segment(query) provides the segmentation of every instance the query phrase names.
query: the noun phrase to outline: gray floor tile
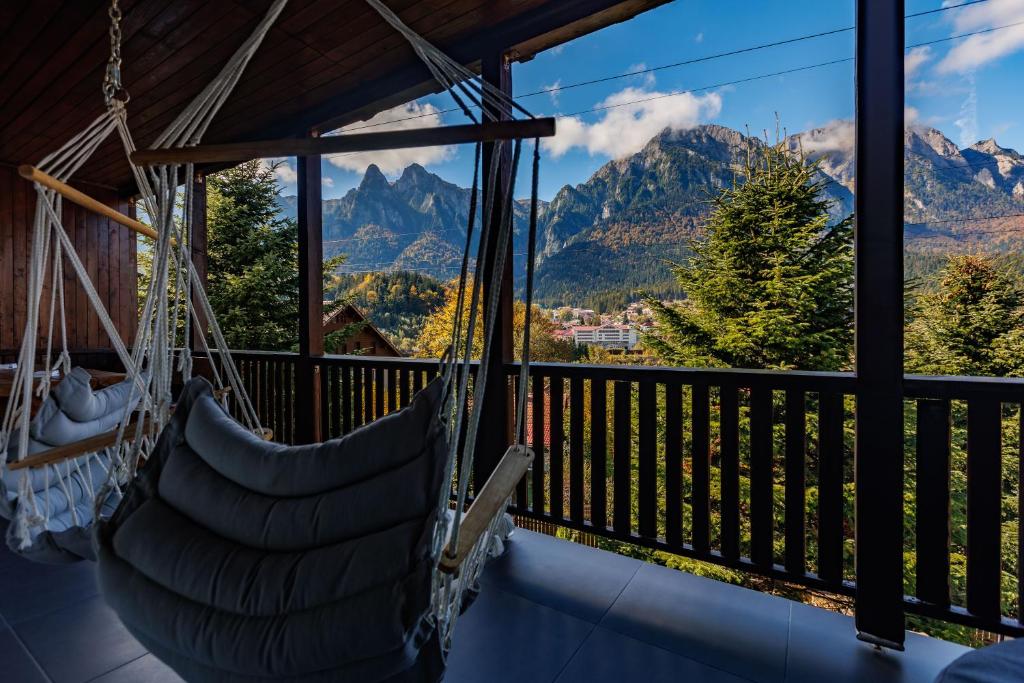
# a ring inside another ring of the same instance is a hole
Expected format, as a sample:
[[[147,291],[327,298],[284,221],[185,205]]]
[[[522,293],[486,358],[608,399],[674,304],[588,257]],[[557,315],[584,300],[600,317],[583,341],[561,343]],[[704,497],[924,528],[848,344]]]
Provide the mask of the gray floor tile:
[[[579,618],[596,623],[612,604],[639,568],[642,563],[633,559],[536,533],[518,529],[510,540],[506,554],[489,565],[481,580],[486,585],[492,585]]]
[[[46,683],[47,678],[13,631],[6,623],[0,620],[0,679],[20,683]]]
[[[624,683],[634,681],[646,683],[748,683],[744,679],[659,648],[597,626],[558,678],[556,683]]]
[[[822,679],[822,672],[827,670],[829,683],[861,683],[865,681],[878,681],[888,683],[931,683],[945,665],[965,652],[968,648],[918,634],[908,633],[905,653],[877,649],[856,639],[853,618],[844,615],[806,605],[795,603],[793,608],[786,683],[819,683]]]
[[[593,628],[592,624],[492,587],[484,587],[479,597],[467,612],[460,617],[448,662],[445,683],[494,683],[513,682],[546,683],[553,681]]]
[[[784,679],[790,608],[789,601],[750,590],[654,565],[643,565],[600,623],[603,627],[759,683],[781,683]]]
[[[93,563],[86,562],[64,565],[48,565],[31,562],[17,555],[8,548],[5,541],[7,522],[0,519],[0,576],[4,577],[3,584],[4,588],[0,593],[0,613],[10,624],[45,614],[98,594]]]
[[[183,683],[182,679],[172,670],[151,654],[147,654],[111,672],[94,679],[92,683]]]
[[[112,611],[97,596],[49,614],[17,623],[12,626],[33,656],[55,683],[68,683],[86,681],[113,670],[146,654],[144,648],[129,634]]]

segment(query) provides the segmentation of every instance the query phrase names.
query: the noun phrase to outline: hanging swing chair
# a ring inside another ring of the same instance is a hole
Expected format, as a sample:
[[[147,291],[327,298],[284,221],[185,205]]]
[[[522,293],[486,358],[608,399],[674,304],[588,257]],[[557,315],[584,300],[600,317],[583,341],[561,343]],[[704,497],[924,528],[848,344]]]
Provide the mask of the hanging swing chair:
[[[68,181],[115,130],[128,156],[136,150],[126,120],[127,95],[120,83],[120,15],[117,0],[110,6],[112,50],[103,86],[107,111],[35,166],[21,166],[19,172],[37,191],[28,274],[27,316],[9,398],[0,427],[0,512],[11,520],[6,539],[12,550],[31,560],[57,563],[96,558],[91,537],[96,519],[110,514],[173,412],[172,387],[177,373],[183,383],[193,375],[189,343],[193,321],[206,320],[216,346],[212,352],[200,327],[195,328],[221,400],[234,395],[242,419],[253,433],[265,434],[243,387],[190,258],[190,195],[186,193],[183,217],[176,213],[177,187],[182,178],[191,177],[192,167],[133,171],[143,206],[156,227],[148,226],[97,201],[68,185]],[[61,221],[64,199],[80,205],[153,240],[151,276],[131,350],[122,339]],[[65,320],[63,267],[68,262],[127,376],[123,383],[94,393],[82,368],[72,369]],[[278,0],[250,39],[231,60],[219,78],[198,96],[161,138],[165,143],[196,144],[209,122],[282,7],[285,0]],[[50,277],[48,306],[44,308],[44,285]],[[55,389],[51,385],[53,376],[63,376]],[[45,350],[38,349],[38,338],[46,339]]]
[[[532,198],[527,265],[527,311],[514,440],[485,484],[477,481],[471,506],[466,506],[487,376],[482,373],[469,389],[473,337],[482,326],[486,341],[492,338],[506,250],[498,248],[485,302],[481,265],[490,245],[505,245],[511,239],[514,186],[523,137],[515,127],[495,128],[496,112],[521,110],[510,98],[430,45],[378,0],[366,2],[407,39],[441,85],[449,90],[476,127],[460,139],[476,141],[473,188],[451,340],[438,377],[419,392],[407,407],[329,442],[291,447],[265,441],[230,417],[203,378],[190,380],[113,516],[97,524],[98,574],[103,595],[138,641],[189,681],[439,681],[458,616],[473,600],[486,559],[501,552],[512,525],[505,508],[534,455],[523,443],[537,212],[538,139],[534,141]],[[135,153],[133,160],[147,162],[150,174],[173,173],[174,165],[235,153],[225,148],[164,140],[153,149]],[[498,173],[504,144],[513,144],[509,173]],[[481,163],[483,140],[492,141],[496,149],[486,170]],[[524,120],[530,130],[553,130],[553,121]],[[485,182],[479,234],[475,234],[480,183]],[[481,362],[485,367],[493,350],[485,342]],[[280,149],[287,141],[246,147]],[[476,123],[479,109],[492,123]],[[381,145],[380,138],[359,144]]]

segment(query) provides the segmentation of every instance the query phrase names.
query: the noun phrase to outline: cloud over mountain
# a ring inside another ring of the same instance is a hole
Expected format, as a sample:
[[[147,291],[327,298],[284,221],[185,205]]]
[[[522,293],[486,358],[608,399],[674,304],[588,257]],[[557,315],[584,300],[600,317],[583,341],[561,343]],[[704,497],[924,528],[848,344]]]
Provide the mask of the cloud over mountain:
[[[687,130],[719,115],[722,105],[721,95],[716,92],[698,96],[691,93],[669,93],[641,88],[629,87],[611,95],[596,106],[604,109],[600,119],[593,123],[587,123],[577,116],[558,118],[556,136],[543,141],[544,150],[557,159],[573,148],[582,148],[592,155],[607,155],[617,160],[640,151],[649,140],[663,130]]]
[[[455,153],[454,147],[448,146],[428,147],[327,155],[326,159],[334,166],[347,170],[361,173],[371,165],[375,165],[386,175],[396,175],[411,164],[429,165],[447,160]],[[352,124],[339,130],[339,135],[348,132],[378,132],[442,126],[441,113],[434,105],[427,103],[419,103],[414,101],[379,113],[366,121]]]

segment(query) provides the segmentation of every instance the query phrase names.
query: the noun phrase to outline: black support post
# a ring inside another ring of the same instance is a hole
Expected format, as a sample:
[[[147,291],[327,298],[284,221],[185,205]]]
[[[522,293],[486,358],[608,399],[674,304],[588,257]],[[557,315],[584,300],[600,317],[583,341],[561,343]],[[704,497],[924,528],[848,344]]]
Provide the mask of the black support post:
[[[513,361],[513,295],[512,270],[512,235],[504,244],[498,244],[495,237],[498,233],[504,196],[511,167],[512,143],[504,143],[498,152],[497,143],[485,143],[483,147],[483,178],[487,177],[492,158],[497,151],[500,156],[492,215],[483,217],[484,224],[492,236],[481,267],[484,302],[488,300],[492,275],[499,250],[504,250],[506,254],[502,276],[499,308],[491,338],[491,354],[488,365],[479,371],[488,375],[473,465],[474,489],[479,490],[511,442],[513,430],[511,388],[505,373],[505,364]],[[481,65],[483,78],[510,96],[512,91],[511,66],[504,50],[496,50],[482,56]],[[505,110],[497,113],[503,118],[511,118],[511,111]],[[488,192],[487,183],[483,182],[484,192]],[[488,204],[485,197],[483,207]]]
[[[191,239],[189,244],[191,253],[191,259],[204,289],[206,289],[208,269],[207,238],[207,184],[205,175],[197,172],[192,180],[191,229]],[[193,304],[200,322],[198,326],[193,320],[193,329],[190,343],[193,350],[201,349],[200,332],[207,337],[207,341],[210,346],[214,345],[213,341],[208,338],[208,324],[199,306]]]
[[[856,93],[856,118],[855,337],[857,385],[855,467],[856,489],[856,625],[859,639],[902,651],[905,634],[903,603],[903,256],[904,0],[859,0],[857,10]]]
[[[299,264],[299,324],[298,328],[299,356],[296,371],[295,426],[297,443],[308,443],[320,440],[320,384],[318,380],[316,360],[324,352],[322,327],[323,273],[321,160],[319,156],[297,158],[298,205],[297,210]]]

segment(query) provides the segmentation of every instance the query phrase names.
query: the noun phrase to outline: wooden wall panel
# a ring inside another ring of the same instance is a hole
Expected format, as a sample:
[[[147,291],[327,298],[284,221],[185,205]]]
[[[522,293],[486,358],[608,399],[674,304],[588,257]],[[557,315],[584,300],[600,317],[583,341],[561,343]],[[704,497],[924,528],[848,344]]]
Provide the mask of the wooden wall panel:
[[[72,240],[121,337],[128,344],[132,343],[137,323],[137,301],[136,238],[135,234],[108,220],[65,201],[63,212],[65,229]],[[27,273],[36,194],[31,184],[21,179],[13,166],[0,165],[0,356],[9,357],[19,349],[26,319]],[[65,312],[69,349],[80,352],[110,349],[111,344],[75,275],[69,260],[64,258]],[[119,197],[113,190],[96,187],[83,187],[90,195],[126,213],[131,210],[128,198]],[[51,276],[48,272],[45,282],[39,329],[41,339],[45,337],[48,321]],[[55,320],[55,338],[59,331],[59,321]]]

